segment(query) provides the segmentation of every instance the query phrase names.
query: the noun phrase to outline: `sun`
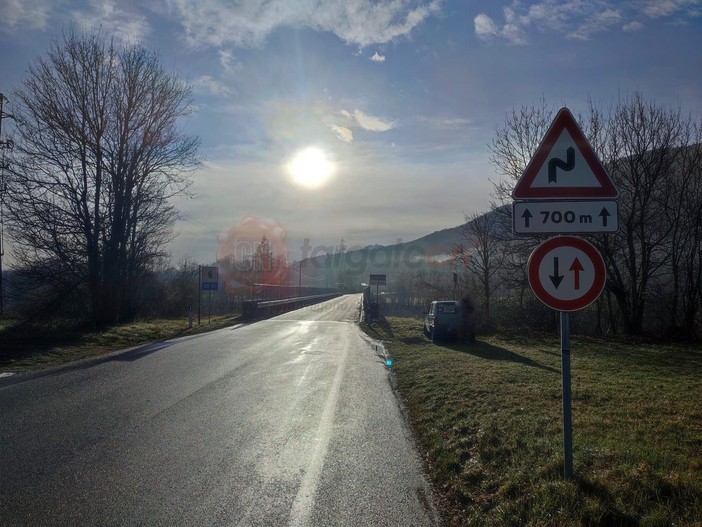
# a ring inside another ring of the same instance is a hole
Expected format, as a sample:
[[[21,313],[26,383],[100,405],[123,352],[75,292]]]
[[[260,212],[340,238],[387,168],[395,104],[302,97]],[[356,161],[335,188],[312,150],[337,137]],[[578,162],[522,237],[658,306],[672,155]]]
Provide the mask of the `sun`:
[[[286,170],[294,182],[300,186],[312,189],[320,188],[333,176],[336,170],[336,165],[323,150],[316,147],[308,147],[296,153],[286,165]]]

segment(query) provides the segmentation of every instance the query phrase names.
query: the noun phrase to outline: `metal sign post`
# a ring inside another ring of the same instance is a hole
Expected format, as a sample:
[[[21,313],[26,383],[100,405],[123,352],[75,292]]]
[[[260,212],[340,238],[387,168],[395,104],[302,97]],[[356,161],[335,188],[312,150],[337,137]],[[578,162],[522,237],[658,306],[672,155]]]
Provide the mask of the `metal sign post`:
[[[569,110],[561,108],[512,192],[512,229],[515,234],[564,234],[617,232],[619,228],[618,190]],[[560,236],[543,242],[530,254],[528,266],[529,284],[536,297],[547,306],[560,312],[561,320],[561,370],[563,381],[563,477],[568,480],[573,478],[573,425],[570,378],[570,312],[585,308],[597,299],[604,288],[607,277],[605,263],[597,249],[583,239],[570,236]]]
[[[512,221],[514,234],[560,234],[617,232],[619,228],[617,199],[619,192],[569,110],[563,107],[558,113],[530,162],[513,189]],[[606,280],[606,266],[597,249],[585,240],[571,236],[560,236],[549,239],[536,247],[529,258],[528,267],[529,284],[537,298],[547,306],[560,312],[564,461],[564,479],[569,480],[573,478],[571,363],[569,313],[586,307],[596,300],[604,288]]]
[[[380,304],[379,301],[379,285],[386,285],[387,278],[386,274],[370,274],[369,281],[369,285],[376,285],[376,303],[378,307],[378,315],[379,313]]]
[[[572,402],[571,381],[571,359],[569,318],[570,312],[582,309],[596,300],[604,288],[606,275],[605,266],[601,256],[594,247],[583,239],[566,236],[561,236],[544,241],[531,254],[528,264],[528,273],[530,285],[537,298],[546,305],[560,312],[560,326],[562,373],[563,437],[564,459],[564,479],[569,480],[573,478]]]
[[[205,290],[208,291],[208,324],[211,320],[211,291],[218,291],[218,267],[199,266],[199,278],[198,297],[199,301],[198,306],[198,324],[200,324],[200,305],[201,291]]]
[[[572,417],[571,370],[571,363],[569,325],[570,313],[561,311],[560,316],[561,342],[562,378],[563,427],[564,461],[564,480],[570,480],[573,478],[573,462]]]

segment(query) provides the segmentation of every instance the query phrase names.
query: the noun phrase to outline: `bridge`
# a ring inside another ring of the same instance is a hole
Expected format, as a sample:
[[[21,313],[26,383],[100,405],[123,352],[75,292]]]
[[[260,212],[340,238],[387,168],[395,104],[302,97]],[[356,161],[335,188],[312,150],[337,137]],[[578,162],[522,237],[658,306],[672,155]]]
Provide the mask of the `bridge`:
[[[254,298],[243,302],[242,311],[245,320],[255,320],[273,316],[335,298],[341,296],[341,292],[335,288],[309,287],[268,284],[255,284],[252,290]]]

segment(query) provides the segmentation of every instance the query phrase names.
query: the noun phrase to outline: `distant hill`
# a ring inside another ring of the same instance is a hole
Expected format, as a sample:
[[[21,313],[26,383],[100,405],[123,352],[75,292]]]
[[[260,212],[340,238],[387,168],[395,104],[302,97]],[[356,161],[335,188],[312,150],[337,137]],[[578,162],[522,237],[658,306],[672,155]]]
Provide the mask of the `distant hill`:
[[[464,232],[470,222],[461,225],[436,231],[411,241],[385,246],[371,245],[341,254],[330,254],[304,259],[302,263],[303,275],[310,280],[324,280],[330,285],[350,282],[355,284],[367,281],[369,273],[385,273],[389,277],[404,272],[417,272],[422,270],[443,271],[449,270],[446,262],[454,245],[465,242]],[[485,214],[507,213],[508,205],[499,209]]]

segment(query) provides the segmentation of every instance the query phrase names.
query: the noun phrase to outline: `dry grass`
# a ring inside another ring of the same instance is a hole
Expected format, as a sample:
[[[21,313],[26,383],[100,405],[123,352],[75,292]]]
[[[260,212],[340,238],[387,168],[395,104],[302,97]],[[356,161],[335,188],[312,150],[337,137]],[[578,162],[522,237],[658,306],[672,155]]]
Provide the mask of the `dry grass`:
[[[392,318],[365,331],[386,343],[393,360],[398,388],[404,398],[447,524],[479,526],[575,526],[592,525],[693,526],[702,525],[702,353],[697,349],[674,345],[631,344],[573,337],[572,356],[575,480],[566,483],[562,478],[562,433],[560,351],[557,336],[492,336],[471,344],[432,345],[421,333],[421,320]]]
[[[210,324],[205,318],[199,327],[196,320],[192,329],[188,329],[188,321],[183,319],[161,319],[131,323],[114,326],[103,331],[84,331],[60,325],[46,326],[28,326],[14,325],[0,328],[0,372],[17,371],[31,371],[91,357],[99,356],[109,352],[165,340],[176,337],[201,333],[229,326],[239,322],[238,316],[212,317]]]

